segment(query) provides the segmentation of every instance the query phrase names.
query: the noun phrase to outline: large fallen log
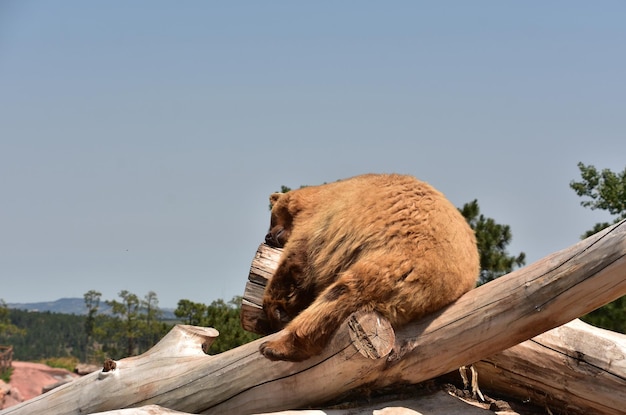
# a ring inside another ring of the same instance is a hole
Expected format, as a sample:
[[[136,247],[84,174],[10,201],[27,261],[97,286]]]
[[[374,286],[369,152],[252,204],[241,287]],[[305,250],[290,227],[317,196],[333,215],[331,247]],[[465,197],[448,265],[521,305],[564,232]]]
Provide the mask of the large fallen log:
[[[593,327],[577,319],[512,347],[474,364],[479,370],[482,387],[498,395],[513,397],[521,401],[563,411],[569,414],[624,414],[626,406],[626,335]],[[260,327],[267,326],[262,304],[263,292],[279,262],[283,250],[262,244],[254,257],[244,294],[241,315],[242,325],[246,330],[262,334]]]
[[[223,413],[248,414],[302,407],[326,401],[358,386],[367,385],[374,388],[401,382],[417,383],[451,371],[463,365],[478,361],[573,319],[626,294],[626,225],[622,222],[571,247],[469,292],[456,302],[437,313],[400,329],[386,340],[377,338],[377,329],[382,323],[375,314],[352,315],[335,334],[328,347],[320,356],[298,363],[268,361],[257,351],[262,339],[216,356],[204,356],[202,349],[216,333],[210,329],[178,326],[151,350],[140,356],[120,360],[106,372],[95,373],[4,411],[1,415],[42,413],[81,414],[153,404],[190,413]],[[357,350],[369,350],[368,357]]]
[[[473,364],[479,373],[479,383],[483,390],[491,391],[550,409],[552,413],[581,414],[624,414],[626,410],[626,335],[597,328],[578,320],[570,322]]]
[[[514,397],[534,408],[541,407],[546,408],[546,413],[585,414],[621,414],[626,400],[626,335],[596,328],[577,319],[473,364],[480,374],[481,387],[498,398]],[[324,409],[280,412],[275,415],[316,415],[369,414],[385,409],[391,413],[393,407],[400,413],[418,410],[422,413],[447,415],[477,413],[492,413],[469,406],[452,397],[441,393],[413,396],[408,400],[398,400],[393,396],[372,405],[349,406],[344,409]],[[140,408],[109,411],[102,413],[108,415],[183,414],[152,405]],[[452,377],[458,382],[458,374],[441,378],[445,381]],[[509,415],[517,412],[507,411]]]

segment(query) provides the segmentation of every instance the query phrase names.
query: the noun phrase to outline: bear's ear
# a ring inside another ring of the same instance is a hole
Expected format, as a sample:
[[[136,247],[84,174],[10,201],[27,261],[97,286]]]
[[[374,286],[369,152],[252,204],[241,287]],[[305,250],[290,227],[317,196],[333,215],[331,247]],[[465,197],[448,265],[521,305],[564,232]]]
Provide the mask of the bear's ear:
[[[274,206],[279,199],[281,198],[286,194],[277,192],[270,195],[269,199],[270,203],[270,206]]]

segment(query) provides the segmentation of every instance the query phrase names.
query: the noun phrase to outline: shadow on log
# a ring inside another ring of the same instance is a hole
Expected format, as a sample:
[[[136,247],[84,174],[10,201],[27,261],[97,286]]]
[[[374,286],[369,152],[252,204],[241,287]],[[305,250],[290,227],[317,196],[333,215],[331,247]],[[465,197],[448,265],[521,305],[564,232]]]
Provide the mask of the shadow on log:
[[[386,340],[376,336],[380,317],[370,314],[353,316],[348,320],[369,328],[359,335],[349,333],[354,325],[344,322],[322,355],[299,363],[268,361],[257,351],[262,339],[215,356],[206,356],[201,349],[217,335],[216,330],[179,325],[152,349],[140,356],[120,360],[113,371],[95,373],[4,411],[2,415],[18,415],[38,413],[82,414],[154,404],[183,412],[214,414],[249,414],[302,407],[321,403],[359,386],[381,387],[400,382],[418,383],[480,360],[569,321],[626,294],[626,225],[622,222],[568,248],[469,292],[453,304],[435,314],[400,329]],[[373,343],[380,358],[367,357],[358,351],[370,348]]]

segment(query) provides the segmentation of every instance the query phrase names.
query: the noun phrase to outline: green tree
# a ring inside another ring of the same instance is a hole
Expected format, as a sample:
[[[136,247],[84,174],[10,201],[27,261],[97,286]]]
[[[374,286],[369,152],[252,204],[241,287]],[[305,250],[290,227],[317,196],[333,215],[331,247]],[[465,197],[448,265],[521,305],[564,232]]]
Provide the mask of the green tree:
[[[164,333],[163,332],[163,325],[160,321],[162,317],[162,313],[158,306],[158,301],[157,294],[150,290],[144,297],[143,301],[141,303],[142,309],[141,346],[141,350],[147,350],[157,343]]]
[[[0,344],[10,344],[14,346],[14,360],[31,361],[53,358],[73,357],[80,358],[85,351],[85,339],[84,326],[85,316],[46,312],[37,312],[14,309],[9,309],[9,320],[11,324],[19,328],[20,335],[13,334],[7,335],[0,334]]]
[[[626,219],[626,168],[621,172],[615,173],[608,169],[598,171],[593,165],[589,165],[579,162],[578,166],[581,176],[581,181],[570,181],[570,186],[578,196],[588,198],[580,202],[582,206],[593,210],[598,209],[606,211],[614,217],[613,224]],[[594,325],[626,334],[626,298],[624,296],[582,317],[582,320]],[[593,228],[582,235],[581,240],[611,225],[609,222],[595,223]]]
[[[177,317],[182,319],[187,324],[201,326],[212,327],[218,330],[220,334],[208,351],[212,354],[224,352],[261,337],[257,335],[243,330],[240,319],[242,297],[236,296],[227,303],[221,299],[214,301],[209,305],[198,303],[185,299],[179,300],[177,309],[174,312]]]
[[[10,311],[7,306],[3,299],[0,299],[0,345],[4,343],[1,339],[4,338],[9,339],[13,339],[17,336],[21,336],[27,333],[25,330],[18,327],[11,323],[10,315]],[[0,369],[0,380],[6,382],[4,383],[9,383],[13,371],[13,367],[9,367],[8,369]],[[12,342],[9,344],[12,345]]]
[[[25,330],[20,328],[12,323],[10,317],[10,311],[4,300],[0,298],[0,336],[7,338],[9,338],[12,336],[23,336],[26,332]]]
[[[459,210],[469,224],[471,228],[475,231],[480,258],[480,264],[481,268],[480,275],[479,284],[483,284],[510,272],[516,267],[522,267],[525,263],[525,253],[521,252],[517,256],[509,255],[506,248],[510,243],[512,239],[512,234],[510,226],[498,224],[494,219],[485,217],[480,211],[477,199],[465,204]]]
[[[84,300],[87,311],[87,315],[85,321],[85,328],[86,344],[85,353],[83,357],[85,361],[89,361],[90,351],[93,347],[93,338],[97,313],[100,305],[101,293],[95,290],[91,290],[84,294]]]
[[[112,314],[119,318],[112,321],[113,325],[117,326],[117,330],[114,330],[114,338],[125,341],[125,348],[126,356],[131,356],[138,353],[137,343],[140,336],[140,301],[137,295],[129,292],[126,290],[122,290],[117,295],[123,300],[119,302],[115,300],[106,301],[106,304],[110,306]]]
[[[207,308],[205,323],[204,325],[215,328],[221,333],[208,350],[213,354],[220,353],[250,342],[261,336],[243,330],[240,318],[242,297],[236,296],[227,303],[220,299],[212,302]]]
[[[97,314],[100,296],[99,292],[92,290],[85,294],[86,305],[89,312],[85,326],[86,331],[91,330],[92,338],[90,345],[93,349],[93,358],[101,359],[108,357],[116,359],[145,352],[155,344],[171,329],[171,325],[162,321],[162,312],[158,306],[158,298],[156,292],[150,291],[141,300],[137,295],[124,290],[118,293],[121,301],[114,300],[105,302],[110,308],[110,315],[102,314]]]
[[[589,198],[580,202],[583,207],[587,207],[593,210],[602,210],[606,211],[611,215],[615,216],[613,223],[626,219],[626,168],[621,172],[615,173],[608,169],[598,171],[593,165],[589,165],[579,162],[578,166],[581,176],[581,181],[574,181],[570,182],[570,187],[575,191],[578,196]],[[596,223],[593,228],[582,235],[583,239],[609,226],[608,222]]]
[[[207,308],[205,304],[193,302],[187,299],[181,299],[178,303],[176,308],[174,312],[175,316],[183,320],[185,324],[198,326],[203,325]]]

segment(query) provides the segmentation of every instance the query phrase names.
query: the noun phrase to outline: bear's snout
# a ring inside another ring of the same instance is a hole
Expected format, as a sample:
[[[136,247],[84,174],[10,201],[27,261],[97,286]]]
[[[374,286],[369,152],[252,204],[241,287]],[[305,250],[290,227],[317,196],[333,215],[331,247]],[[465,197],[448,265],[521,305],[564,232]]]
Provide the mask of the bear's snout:
[[[268,232],[265,237],[265,243],[271,246],[274,247],[280,247],[278,246],[277,246],[277,242],[271,232]]]
[[[284,243],[283,238],[280,237],[284,235],[284,229],[280,228],[276,233],[271,230],[266,234],[265,238],[265,242],[269,245],[276,248],[282,248],[284,247]]]

